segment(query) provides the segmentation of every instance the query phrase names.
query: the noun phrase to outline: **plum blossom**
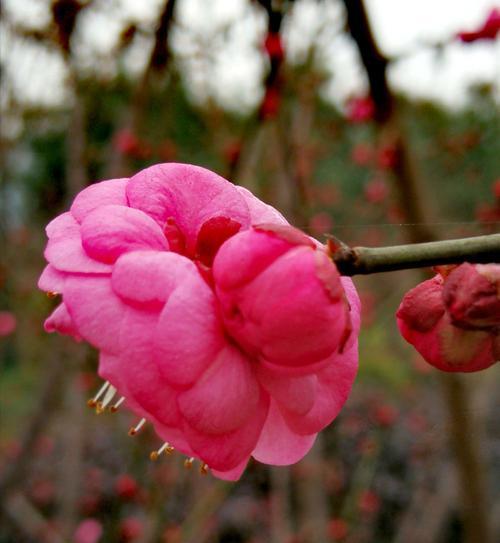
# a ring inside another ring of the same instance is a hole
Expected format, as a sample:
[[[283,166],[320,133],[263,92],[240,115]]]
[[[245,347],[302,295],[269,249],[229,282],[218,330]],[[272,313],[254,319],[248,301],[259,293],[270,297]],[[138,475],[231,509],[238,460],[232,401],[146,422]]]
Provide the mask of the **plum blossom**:
[[[397,312],[398,326],[403,337],[432,365],[444,371],[455,372],[470,372],[482,370],[492,365],[500,359],[500,264],[476,265],[465,263],[451,269],[443,269],[433,278],[423,282],[406,294]]]
[[[38,280],[40,289],[63,296],[60,304],[45,322],[45,328],[87,341],[99,351],[99,374],[106,382],[91,402],[99,411],[124,405],[141,418],[132,433],[136,432],[148,421],[165,443],[152,456],[176,450],[185,455],[188,468],[196,458],[217,477],[233,481],[240,477],[250,457],[269,464],[286,465],[299,461],[313,445],[317,433],[335,419],[349,393],[357,371],[360,301],[351,280],[341,277],[321,244],[290,226],[278,211],[257,199],[251,193],[200,167],[172,163],[153,166],[128,179],[107,180],[90,186],[77,195],[70,209],[47,225],[48,243],[44,254],[49,263]]]

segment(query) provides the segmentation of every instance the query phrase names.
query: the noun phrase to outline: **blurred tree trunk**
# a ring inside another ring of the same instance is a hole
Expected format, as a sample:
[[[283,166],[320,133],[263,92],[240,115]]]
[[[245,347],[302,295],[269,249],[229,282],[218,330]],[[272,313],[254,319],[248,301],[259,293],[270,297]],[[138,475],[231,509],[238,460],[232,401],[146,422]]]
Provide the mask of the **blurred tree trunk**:
[[[422,242],[436,240],[439,236],[430,225],[430,198],[425,198],[422,185],[419,181],[408,141],[402,130],[400,120],[397,114],[396,100],[388,84],[386,72],[388,61],[379,50],[372,33],[365,8],[362,0],[344,0],[350,32],[357,46],[369,80],[371,94],[375,107],[375,118],[380,127],[381,145],[392,145],[394,150],[394,164],[393,169],[402,206],[408,222],[413,224],[408,230],[409,242]],[[480,459],[480,446],[472,430],[475,424],[472,419],[466,387],[462,377],[455,374],[442,374],[440,378],[450,418],[450,439],[459,476],[462,499],[462,509],[466,543],[490,542],[490,534],[488,524],[488,509],[485,484]]]
[[[122,131],[127,131],[136,136],[140,131],[143,118],[147,106],[150,89],[154,79],[159,77],[166,72],[172,56],[168,41],[171,27],[175,14],[176,0],[164,0],[157,23],[152,51],[143,73],[135,89],[127,111],[124,116],[115,133]],[[110,151],[108,163],[106,167],[107,172],[106,177],[113,178],[128,176],[127,157],[110,141]]]

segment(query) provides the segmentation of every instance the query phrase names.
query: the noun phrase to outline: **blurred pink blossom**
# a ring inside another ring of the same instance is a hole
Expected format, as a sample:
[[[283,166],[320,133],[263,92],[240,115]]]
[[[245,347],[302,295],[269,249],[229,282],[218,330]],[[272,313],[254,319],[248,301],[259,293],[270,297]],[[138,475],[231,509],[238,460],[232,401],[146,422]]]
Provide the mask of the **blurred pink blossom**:
[[[73,536],[73,543],[97,543],[100,541],[103,531],[102,524],[98,521],[92,518],[87,518],[79,523]]]
[[[0,337],[7,336],[13,333],[17,326],[17,320],[15,316],[12,312],[8,311],[0,311]]]

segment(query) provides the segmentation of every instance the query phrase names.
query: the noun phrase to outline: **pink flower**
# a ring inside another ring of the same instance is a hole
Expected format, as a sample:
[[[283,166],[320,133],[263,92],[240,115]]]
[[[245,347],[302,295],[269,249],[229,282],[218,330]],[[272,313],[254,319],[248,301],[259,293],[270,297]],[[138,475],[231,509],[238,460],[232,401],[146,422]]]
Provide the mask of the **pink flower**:
[[[353,123],[362,123],[370,120],[373,118],[375,110],[373,101],[370,96],[366,96],[362,97],[353,97],[347,101],[346,108],[347,119]]]
[[[17,320],[13,313],[6,311],[0,311],[0,337],[7,336],[13,333],[17,326]]]
[[[432,365],[444,371],[457,372],[470,372],[482,370],[494,364],[500,357],[498,274],[499,265],[473,266],[469,264],[463,264],[455,269],[445,278],[439,274],[432,279],[423,282],[406,294],[397,312],[398,326],[403,337]]]
[[[365,185],[364,190],[364,195],[366,199],[369,203],[377,204],[382,202],[386,200],[389,194],[389,188],[387,184],[384,179],[380,178],[376,178],[371,180]]]
[[[268,55],[270,59],[281,61],[284,59],[284,48],[282,43],[280,34],[278,33],[269,32],[266,36],[264,43],[264,48]]]
[[[458,34],[458,38],[465,43],[471,43],[480,40],[494,40],[500,31],[500,9],[496,8],[493,8],[482,25],[477,29],[473,31],[463,31]]]
[[[90,518],[82,520],[77,527],[72,540],[76,543],[98,543],[103,533],[103,529],[101,523],[94,519]]]
[[[70,210],[47,225],[48,242],[45,255],[49,263],[38,282],[41,289],[62,294],[62,302],[44,324],[46,329],[85,339],[100,351],[99,373],[106,381],[99,407],[110,405],[115,395],[140,417],[151,422],[165,443],[159,452],[177,449],[191,459],[198,458],[220,478],[238,480],[251,456],[263,462],[280,465],[295,463],[309,451],[317,433],[334,419],[347,398],[357,369],[357,336],[359,329],[359,299],[350,279],[340,277],[322,245],[288,225],[284,217],[243,189],[202,168],[181,164],[162,164],[143,170],[132,178],[106,181],[89,186],[76,197]]]

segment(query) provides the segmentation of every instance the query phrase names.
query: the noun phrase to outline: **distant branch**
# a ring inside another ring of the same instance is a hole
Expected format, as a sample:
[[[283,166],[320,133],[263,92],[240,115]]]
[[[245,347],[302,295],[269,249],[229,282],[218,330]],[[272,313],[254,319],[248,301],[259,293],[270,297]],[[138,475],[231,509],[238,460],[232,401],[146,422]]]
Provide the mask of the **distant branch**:
[[[500,263],[500,233],[481,236],[432,242],[383,247],[378,248],[358,247],[351,248],[342,242],[333,237],[329,239],[328,246],[333,261],[342,275],[350,276],[362,274],[369,274],[450,264],[459,264],[466,261],[473,263]]]

